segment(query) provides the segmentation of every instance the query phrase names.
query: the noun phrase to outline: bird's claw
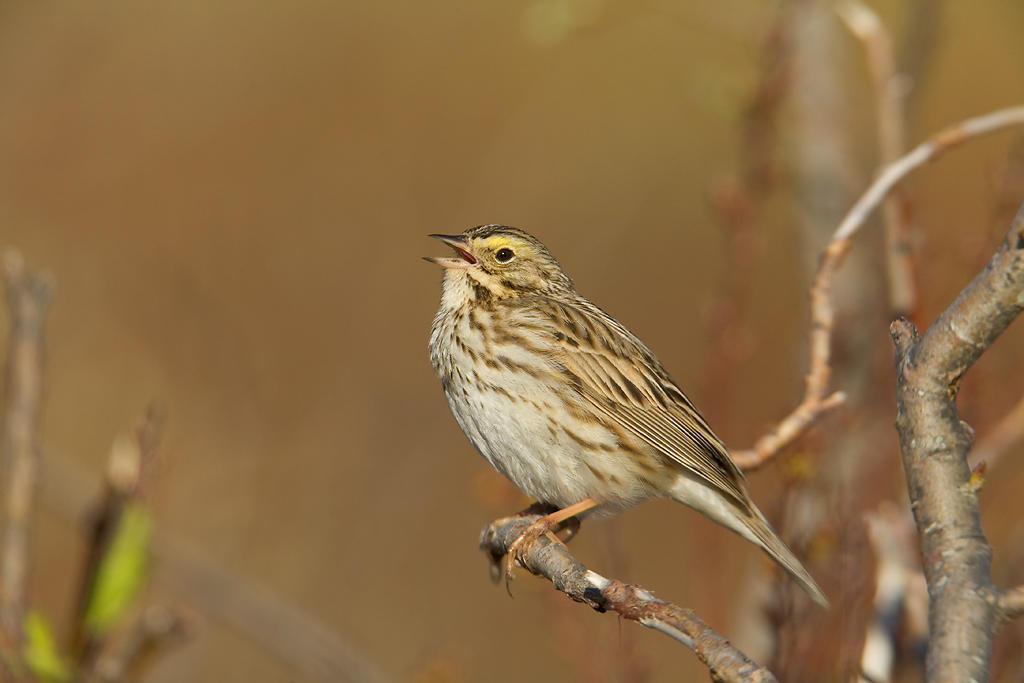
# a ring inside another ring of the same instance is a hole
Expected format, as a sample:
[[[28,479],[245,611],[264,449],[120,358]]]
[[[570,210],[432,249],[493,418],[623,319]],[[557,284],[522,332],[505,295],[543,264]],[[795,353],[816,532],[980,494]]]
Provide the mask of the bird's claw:
[[[552,541],[558,544],[563,544],[552,531],[553,525],[546,517],[542,517],[525,529],[513,543],[509,546],[503,561],[506,588],[511,596],[510,584],[514,574],[515,565],[526,566],[525,558],[531,546],[542,536],[546,534]]]
[[[579,504],[560,510],[553,505],[537,502],[512,516],[496,520],[486,527],[481,542],[481,547],[488,546],[484,540],[488,530],[519,520],[526,516],[542,515],[527,526],[508,547],[503,557],[493,554],[489,555],[491,578],[496,584],[504,574],[507,592],[511,595],[510,586],[516,564],[526,568],[526,558],[532,545],[543,535],[547,535],[552,542],[562,546],[576,535],[580,527],[580,520],[574,516],[567,516],[566,511],[574,515],[581,510],[574,509],[585,505],[584,510],[595,505],[590,498]],[[555,536],[555,530],[567,529],[564,541]]]

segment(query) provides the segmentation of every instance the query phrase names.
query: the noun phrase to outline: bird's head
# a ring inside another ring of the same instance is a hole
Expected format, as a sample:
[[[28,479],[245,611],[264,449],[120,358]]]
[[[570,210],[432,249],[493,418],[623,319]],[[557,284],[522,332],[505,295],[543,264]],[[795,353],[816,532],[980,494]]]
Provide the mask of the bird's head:
[[[446,282],[470,285],[478,294],[500,298],[537,294],[556,295],[573,291],[573,283],[544,245],[531,235],[517,228],[500,225],[482,225],[458,235],[430,235],[454,249],[455,257],[425,257],[425,259],[446,269]]]

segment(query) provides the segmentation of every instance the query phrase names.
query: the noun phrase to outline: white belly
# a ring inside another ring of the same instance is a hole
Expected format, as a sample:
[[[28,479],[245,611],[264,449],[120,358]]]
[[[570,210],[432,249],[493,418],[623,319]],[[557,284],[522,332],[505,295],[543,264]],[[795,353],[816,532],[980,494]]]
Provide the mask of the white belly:
[[[564,507],[592,496],[596,487],[589,480],[594,478],[586,469],[581,448],[558,428],[549,428],[550,420],[557,420],[557,412],[551,404],[541,404],[543,413],[527,405],[533,417],[522,417],[523,407],[521,402],[515,402],[500,394],[488,391],[478,392],[470,396],[464,395],[457,386],[447,393],[449,404],[458,423],[473,445],[494,467],[508,478],[523,492],[541,501]]]
[[[562,508],[590,497],[602,501],[604,511],[611,512],[629,507],[658,493],[636,476],[626,454],[617,447],[617,436],[596,422],[583,422],[571,415],[564,399],[551,390],[550,381],[559,379],[555,370],[546,366],[546,361],[511,345],[502,345],[499,352],[515,364],[524,364],[536,369],[535,374],[511,371],[505,366],[489,367],[479,360],[485,348],[469,350],[453,342],[438,344],[432,342],[432,359],[445,387],[445,393],[453,414],[465,434],[480,453],[523,492],[542,501]],[[470,330],[460,329],[462,344],[472,347]],[[445,331],[435,329],[435,337]]]

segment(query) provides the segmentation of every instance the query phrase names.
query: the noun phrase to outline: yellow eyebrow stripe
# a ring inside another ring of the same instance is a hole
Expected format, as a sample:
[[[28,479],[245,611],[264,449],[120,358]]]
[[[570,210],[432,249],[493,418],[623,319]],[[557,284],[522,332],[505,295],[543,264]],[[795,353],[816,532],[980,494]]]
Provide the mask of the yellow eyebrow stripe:
[[[490,236],[484,240],[484,245],[489,248],[496,249],[505,246],[515,246],[520,243],[505,236],[495,235],[497,236]]]

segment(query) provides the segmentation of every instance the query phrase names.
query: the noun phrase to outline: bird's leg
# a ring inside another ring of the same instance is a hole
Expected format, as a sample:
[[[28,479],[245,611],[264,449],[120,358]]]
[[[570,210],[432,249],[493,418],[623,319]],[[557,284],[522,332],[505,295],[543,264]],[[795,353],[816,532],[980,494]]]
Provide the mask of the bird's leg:
[[[498,525],[523,517],[537,515],[545,516],[559,511],[558,507],[551,504],[538,501],[513,515],[497,520],[491,524]],[[552,523],[552,530],[561,522],[562,528],[557,531],[565,530],[565,537],[560,539],[552,535],[553,540],[558,540],[564,544],[569,542],[578,532],[581,526],[579,518],[574,516],[569,517]]]
[[[540,516],[542,517],[559,510],[558,506],[538,501],[511,515],[497,519],[489,524],[487,528],[499,527],[526,517]],[[507,552],[501,556],[490,556],[491,564],[491,578],[494,583],[498,583],[503,576],[507,576],[512,570],[507,565],[510,556]],[[580,527],[580,520],[574,516],[562,521],[563,527],[567,532],[562,543],[566,543],[575,536]],[[549,536],[555,540],[560,540],[549,531]]]
[[[509,546],[505,560],[505,567],[506,587],[511,579],[514,566],[517,561],[522,565],[524,551],[541,536],[548,533],[556,543],[562,543],[550,531],[560,523],[597,506],[599,504],[594,498],[587,498],[579,502],[562,509],[556,510],[542,517],[527,527],[519,537]],[[579,521],[576,519],[575,528],[571,528],[570,533],[566,540],[572,537],[579,528]]]
[[[535,502],[524,509],[517,512],[512,515],[500,518],[492,522],[489,526],[500,526],[506,523],[511,522],[523,517],[537,515],[546,515],[558,511],[558,508],[552,504],[540,502]]]

